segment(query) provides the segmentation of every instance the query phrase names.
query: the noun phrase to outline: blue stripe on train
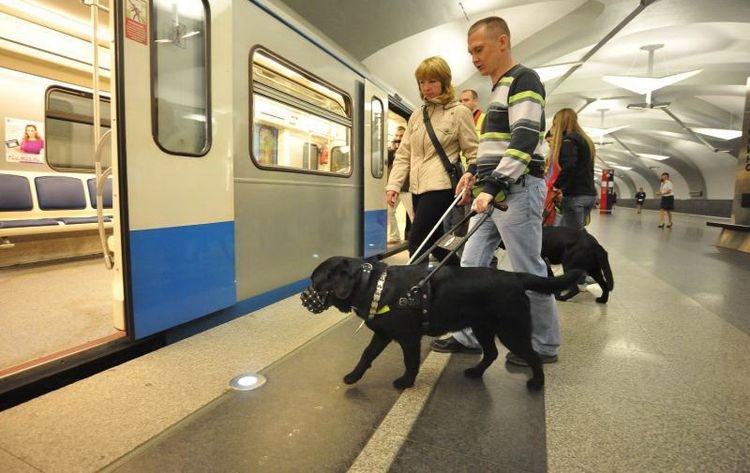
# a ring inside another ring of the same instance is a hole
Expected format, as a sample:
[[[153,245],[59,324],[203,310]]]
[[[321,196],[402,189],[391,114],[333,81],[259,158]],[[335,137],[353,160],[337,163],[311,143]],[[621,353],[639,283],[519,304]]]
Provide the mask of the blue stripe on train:
[[[132,304],[134,312],[134,336],[138,339],[164,330],[232,305],[236,303],[234,221],[207,224],[135,231],[130,232],[130,260],[131,264]]]
[[[380,254],[386,251],[386,239],[387,213],[385,209],[365,211],[364,222],[364,256],[368,257],[373,255]]]

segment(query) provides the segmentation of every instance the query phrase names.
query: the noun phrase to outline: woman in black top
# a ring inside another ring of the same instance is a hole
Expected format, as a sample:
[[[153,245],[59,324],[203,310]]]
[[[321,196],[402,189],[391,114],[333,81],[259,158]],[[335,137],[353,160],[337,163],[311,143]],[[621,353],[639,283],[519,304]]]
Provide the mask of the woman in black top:
[[[560,172],[553,186],[553,192],[562,192],[562,225],[570,228],[583,229],[588,220],[596,199],[596,188],[594,184],[594,165],[595,149],[592,141],[579,125],[576,112],[568,107],[557,112],[553,119],[552,134],[551,157],[559,166]]]

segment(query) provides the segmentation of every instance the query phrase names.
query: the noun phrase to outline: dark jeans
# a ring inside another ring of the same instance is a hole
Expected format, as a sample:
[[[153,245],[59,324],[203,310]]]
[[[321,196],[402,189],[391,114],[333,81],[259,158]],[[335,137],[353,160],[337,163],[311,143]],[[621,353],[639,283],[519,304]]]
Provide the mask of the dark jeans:
[[[449,207],[453,200],[452,192],[448,189],[444,190],[427,192],[422,194],[412,194],[412,198],[415,217],[411,227],[408,239],[409,243],[409,252],[412,256],[436,224],[442,215]],[[420,251],[420,255],[440,238],[444,233],[443,225],[440,225]],[[441,260],[446,257],[449,252],[446,250],[438,247],[431,253],[436,259]],[[450,264],[458,265],[461,261],[455,255],[447,262]]]

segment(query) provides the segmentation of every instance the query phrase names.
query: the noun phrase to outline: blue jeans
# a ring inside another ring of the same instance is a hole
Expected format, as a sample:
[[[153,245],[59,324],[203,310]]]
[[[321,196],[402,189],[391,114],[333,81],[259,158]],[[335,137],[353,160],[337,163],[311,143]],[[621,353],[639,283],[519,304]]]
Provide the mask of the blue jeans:
[[[525,185],[516,184],[512,186],[506,200],[508,207],[507,212],[495,211],[477,230],[466,243],[461,262],[461,267],[489,267],[493,255],[502,239],[514,271],[530,273],[542,277],[547,277],[546,265],[541,256],[542,228],[542,211],[547,190],[543,179],[527,176],[525,178]],[[540,355],[557,355],[560,343],[560,329],[554,296],[530,291],[525,291],[530,300],[532,325],[532,346]],[[453,337],[466,346],[475,347],[479,346],[469,328],[453,334]],[[471,219],[471,229],[482,215],[477,215]]]
[[[597,196],[589,195],[564,196],[561,204],[561,210],[563,215],[562,226],[578,229],[584,229],[586,219],[593,208]]]

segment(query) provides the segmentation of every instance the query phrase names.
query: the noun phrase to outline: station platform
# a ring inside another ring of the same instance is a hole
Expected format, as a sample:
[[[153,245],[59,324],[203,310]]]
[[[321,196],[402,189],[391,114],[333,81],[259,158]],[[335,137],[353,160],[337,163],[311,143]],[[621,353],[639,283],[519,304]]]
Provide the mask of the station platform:
[[[538,394],[526,390],[527,370],[504,365],[505,348],[481,381],[463,377],[462,370],[476,363],[476,355],[430,353],[429,338],[423,339],[422,367],[414,388],[399,392],[390,385],[403,368],[400,348],[392,343],[357,384],[345,385],[341,378],[354,367],[371,334],[366,328],[356,332],[359,320],[332,308],[317,317],[304,310],[295,296],[0,413],[0,471],[7,472],[470,472],[750,472],[750,375],[750,293],[747,289],[750,255],[715,247],[720,230],[706,225],[712,218],[675,214],[672,229],[658,229],[658,213],[617,207],[611,215],[594,215],[589,230],[608,251],[616,285],[607,305],[597,304],[589,291],[558,304],[563,337],[558,363],[545,365],[546,388]],[[231,391],[227,382],[237,374],[251,371],[265,374],[268,383],[255,391]],[[392,264],[405,263],[404,253],[391,257]],[[507,261],[500,253],[501,268],[507,269]]]

